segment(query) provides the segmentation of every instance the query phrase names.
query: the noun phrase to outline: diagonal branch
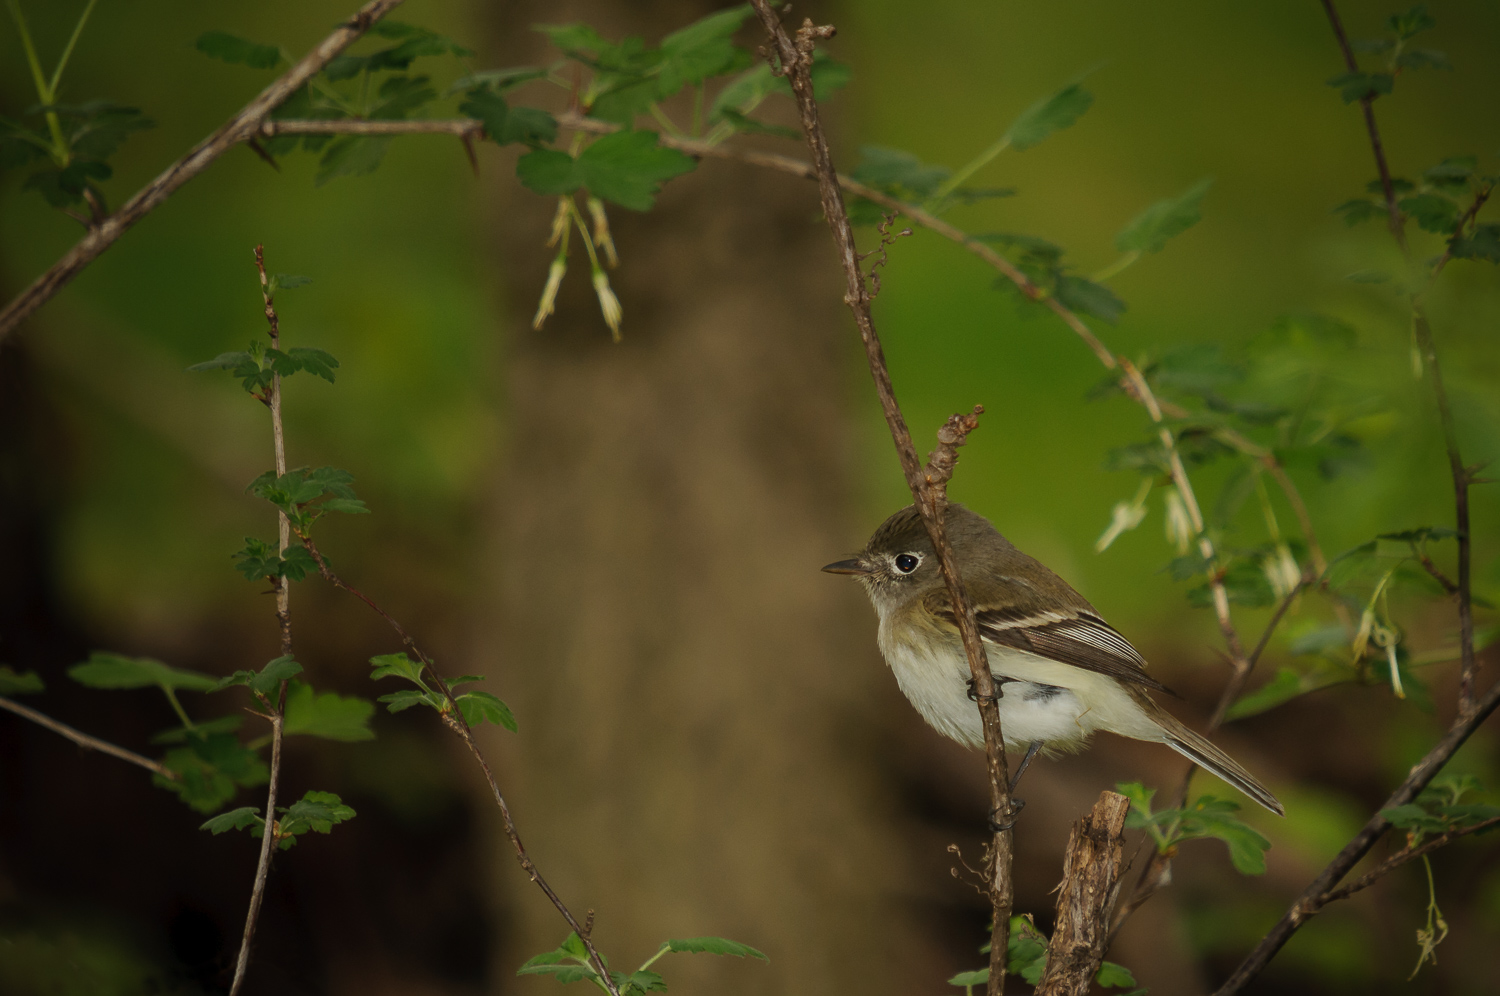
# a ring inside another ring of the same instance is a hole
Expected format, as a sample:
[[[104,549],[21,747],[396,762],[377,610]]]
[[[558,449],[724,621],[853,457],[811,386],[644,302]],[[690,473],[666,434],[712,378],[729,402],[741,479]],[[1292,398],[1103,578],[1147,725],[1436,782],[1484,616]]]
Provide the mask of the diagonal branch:
[[[845,302],[851,310],[864,345],[869,369],[908,485],[932,543],[950,595],[973,679],[983,727],[994,820],[1003,820],[1011,814],[1009,776],[999,716],[998,697],[978,631],[975,616],[944,529],[944,516],[947,506],[944,446],[957,446],[966,430],[949,423],[957,439],[942,442],[934,457],[934,475],[925,475],[895,394],[871,312],[871,302],[825,131],[821,124],[811,78],[812,54],[816,39],[832,38],[834,27],[816,27],[806,19],[793,41],[766,0],[751,0],[771,40],[773,71],[786,78],[792,89],[811,154],[825,219],[830,227],[846,280]],[[998,822],[991,845],[990,898],[994,915],[989,986],[991,996],[1003,993],[1012,895],[1012,834]]]
[[[67,253],[0,312],[0,342],[142,218],[233,146],[253,138],[267,116],[402,0],[371,0],[246,106],[122,205],[118,211],[92,226],[84,237]]]
[[[178,780],[180,775],[159,762],[87,734],[60,722],[40,712],[6,697],[0,697],[0,708],[22,717],[70,740],[84,749],[95,750],[136,765],[170,780]]]

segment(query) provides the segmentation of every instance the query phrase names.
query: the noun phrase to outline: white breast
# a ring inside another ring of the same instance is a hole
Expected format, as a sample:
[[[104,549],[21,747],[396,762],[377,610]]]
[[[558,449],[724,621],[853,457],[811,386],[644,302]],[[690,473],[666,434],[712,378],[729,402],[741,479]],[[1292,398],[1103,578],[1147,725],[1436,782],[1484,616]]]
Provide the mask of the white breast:
[[[1143,740],[1162,740],[1160,729],[1112,678],[1009,648],[986,644],[992,674],[1014,680],[1004,683],[1000,703],[1001,726],[1007,746],[1043,741],[1051,749],[1074,750],[1081,748],[1093,732],[1100,729]],[[900,639],[882,618],[879,636],[881,650],[901,689],[925,720],[942,734],[970,746],[982,746],[983,734],[977,704],[967,696],[971,673],[960,645],[937,638]]]

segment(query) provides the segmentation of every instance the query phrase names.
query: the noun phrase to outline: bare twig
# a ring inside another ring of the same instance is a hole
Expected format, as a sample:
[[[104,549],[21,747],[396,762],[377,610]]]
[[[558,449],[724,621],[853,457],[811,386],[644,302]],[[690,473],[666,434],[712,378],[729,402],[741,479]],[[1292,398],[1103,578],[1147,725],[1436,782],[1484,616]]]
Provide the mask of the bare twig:
[[[257,924],[276,841],[276,807],[284,725],[283,721],[286,683],[283,679],[272,698],[262,698],[266,716],[272,725],[271,756],[261,848],[250,902],[229,996],[237,996],[244,982],[251,945]],[[286,474],[285,438],[282,414],[281,377],[273,373],[271,385],[264,399],[271,415],[275,469],[278,476]],[[262,291],[264,312],[272,349],[279,349],[279,318],[274,307],[273,292],[265,266],[263,246],[256,245],[254,255]],[[291,620],[289,606],[290,587],[286,577],[278,577],[275,584],[276,598],[276,614],[280,635],[281,654],[286,657],[292,653]],[[279,533],[278,558],[284,558],[290,539],[290,523],[285,511],[278,511]]]
[[[178,780],[181,775],[158,762],[126,749],[89,735],[51,718],[40,712],[8,698],[0,697],[0,708],[11,712],[58,734],[86,749],[98,751],[136,765],[170,780]]]
[[[1105,952],[1109,931],[1110,915],[1119,894],[1124,823],[1129,810],[1129,800],[1122,795],[1106,790],[1093,807],[1071,830],[1058,897],[1056,922],[1048,947],[1046,969],[1036,991],[1037,996],[1083,996],[1088,992]]]
[[[926,527],[947,586],[971,670],[983,726],[994,819],[1005,820],[1010,814],[1009,778],[995,688],[969,600],[942,524],[948,499],[942,481],[925,477],[895,395],[871,312],[869,295],[828,142],[821,124],[810,72],[815,41],[833,36],[834,28],[805,21],[793,41],[766,0],[751,0],[771,40],[773,70],[784,76],[791,86],[817,178],[824,217],[830,227],[846,279],[845,301],[853,314],[865,348],[868,365],[909,488]],[[1003,991],[1012,897],[1012,836],[998,821],[991,847],[990,896],[994,919],[988,992],[997,996]]]
[[[1500,825],[1500,817],[1496,817],[1443,833],[1418,846],[1408,846],[1397,852],[1359,878],[1348,884],[1326,893],[1316,900],[1316,905],[1320,908],[1331,902],[1346,898],[1368,887],[1395,869],[1442,847],[1461,837],[1488,830]]]
[[[322,70],[336,56],[366,32],[372,24],[400,4],[401,0],[371,0],[235,115],[127,201],[116,212],[99,222],[65,255],[0,312],[0,341],[140,220],[230,148],[255,136],[265,118],[297,89]]]
[[[388,121],[355,119],[321,120],[313,119],[267,119],[258,126],[257,135],[267,138],[285,135],[327,135],[388,136],[418,134],[447,134],[461,137],[478,135],[484,132],[483,122],[477,119],[393,120]]]
[[[1411,803],[1440,771],[1473,732],[1500,704],[1500,682],[1496,682],[1471,708],[1456,719],[1446,734],[1411,771],[1408,777],[1387,799],[1356,835],[1303,892],[1298,899],[1224,984],[1216,991],[1215,996],[1230,996],[1239,992],[1258,975],[1286,942],[1321,906],[1320,901],[1370,850],[1390,825],[1380,811]]]
[[[530,880],[535,883],[583,943],[595,970],[612,996],[619,996],[618,990],[591,938],[592,909],[589,913],[588,926],[581,925],[567,906],[542,876],[522,841],[506,800],[447,682],[437,670],[431,658],[424,653],[401,623],[371,598],[333,572],[312,539],[306,536],[298,537],[316,562],[321,576],[331,584],[362,601],[386,622],[423,665],[427,673],[444,696],[447,708],[442,714],[443,721],[464,743],[479,765],[502,817],[503,828],[515,851],[519,863]]]

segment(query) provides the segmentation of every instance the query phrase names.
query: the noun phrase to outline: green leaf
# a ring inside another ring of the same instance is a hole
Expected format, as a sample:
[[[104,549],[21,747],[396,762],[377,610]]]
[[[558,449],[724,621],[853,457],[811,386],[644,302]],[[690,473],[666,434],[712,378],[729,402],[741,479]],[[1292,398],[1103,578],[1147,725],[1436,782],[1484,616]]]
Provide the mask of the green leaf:
[[[44,683],[35,671],[17,672],[7,665],[0,665],[0,695],[12,695],[38,693],[44,691]]]
[[[1307,671],[1300,671],[1286,667],[1279,668],[1272,680],[1234,702],[1225,713],[1225,721],[1231,721],[1262,713],[1308,693],[1353,680],[1354,674],[1348,670],[1322,665]],[[1345,643],[1341,627],[1339,627],[1340,644]]]
[[[329,353],[320,349],[304,347],[295,347],[287,350],[287,355],[299,368],[324,379],[331,383],[335,381],[335,371],[340,365],[338,360]],[[283,283],[282,290],[289,285]],[[291,284],[290,286],[299,286],[299,284]]]
[[[374,739],[374,734],[369,728],[369,722],[374,710],[374,703],[360,697],[345,697],[333,692],[316,693],[309,685],[295,681],[288,684],[285,708],[284,731],[286,735],[306,734],[336,741],[353,742]]]
[[[708,118],[711,123],[725,118],[726,108],[746,112],[772,94],[792,96],[790,86],[783,77],[775,76],[770,65],[764,61],[757,64],[733,80],[721,91],[711,107]],[[815,98],[822,101],[849,83],[852,73],[848,66],[837,62],[822,49],[814,51],[814,62],[811,72]]]
[[[582,183],[575,159],[566,153],[558,150],[537,149],[518,158],[516,169],[517,179],[526,187],[537,193],[547,195],[564,195],[576,191]]]
[[[1115,324],[1126,309],[1126,304],[1114,294],[1110,288],[1081,277],[1061,274],[1056,280],[1055,295],[1058,301],[1073,311],[1095,316],[1110,324]]]
[[[534,146],[555,140],[557,131],[556,120],[545,111],[533,108],[511,108],[500,94],[486,87],[472,89],[459,107],[460,112],[476,118],[483,122],[486,136],[499,145],[518,143]]]
[[[568,194],[583,186],[596,196],[628,208],[643,211],[650,209],[662,181],[694,169],[697,161],[677,151],[659,146],[657,133],[641,130],[616,132],[602,137],[585,149],[576,159],[556,150],[537,150],[521,157],[517,164],[517,174],[523,185],[539,193],[557,195]]]
[[[513,67],[505,69],[482,71],[463,76],[450,85],[446,92],[449,95],[464,91],[489,88],[501,93],[513,87],[532,80],[545,78],[548,72],[546,68],[532,67]]]
[[[957,973],[947,981],[951,985],[966,988],[987,985],[989,977],[989,969],[987,968]]]
[[[1414,70],[1425,69],[1446,70],[1451,71],[1455,68],[1446,53],[1432,49],[1412,48],[1404,50],[1397,58],[1396,65],[1401,68]]]
[[[1204,178],[1177,197],[1164,200],[1150,206],[1120,232],[1114,244],[1120,252],[1159,252],[1170,239],[1196,224],[1201,218],[1201,203],[1212,182],[1211,178]]]
[[[1436,26],[1436,20],[1427,12],[1425,2],[1414,6],[1403,13],[1393,14],[1387,19],[1386,27],[1403,41]]]
[[[1136,982],[1132,973],[1125,967],[1113,962],[1103,961],[1095,977],[1095,982],[1102,987],[1134,987]]]
[[[751,957],[769,961],[768,957],[760,951],[748,945],[721,937],[698,937],[694,938],[672,939],[664,943],[671,952],[706,953],[739,957]]]
[[[1233,814],[1241,808],[1237,803],[1204,795],[1189,808],[1181,811],[1178,839],[1215,838],[1224,842],[1228,848],[1232,864],[1241,874],[1257,875],[1266,871],[1265,853],[1270,847],[1269,840]]]
[[[653,991],[666,991],[667,986],[662,976],[655,972],[648,970],[639,970],[629,975],[619,972],[611,972],[611,976],[622,996],[633,996],[638,993],[645,993]]]
[[[252,68],[263,69],[273,68],[282,61],[279,49],[275,46],[254,43],[222,31],[209,31],[199,36],[194,47],[201,53],[229,63],[246,65]]]
[[[670,97],[685,86],[699,83],[707,77],[719,75],[749,64],[749,58],[734,46],[730,39],[753,10],[747,3],[710,14],[664,38],[660,46],[662,57],[658,70],[656,94],[658,99]]]
[[[154,783],[177,794],[185,804],[201,812],[211,813],[233,797],[239,788],[265,784],[270,773],[256,751],[242,744],[230,732],[208,732],[200,727],[184,734],[186,746],[169,751],[163,759],[162,764],[179,775],[175,780],[154,776]]]
[[[280,849],[287,849],[295,843],[295,837],[310,832],[329,834],[333,826],[353,818],[357,815],[352,808],[342,804],[341,798],[332,792],[310,791],[289,807],[278,807],[283,816],[277,821],[277,834],[283,838],[279,843]]]
[[[422,678],[423,664],[412,659],[405,652],[375,656],[369,660],[374,669],[371,674],[371,680],[378,680],[388,677],[399,677],[426,688]]]
[[[1339,217],[1350,227],[1374,219],[1385,217],[1387,213],[1385,208],[1367,199],[1359,198],[1344,202],[1333,209],[1333,213]]]
[[[924,164],[914,155],[903,150],[867,145],[860,148],[861,160],[851,175],[857,181],[889,193],[904,200],[919,202],[931,198],[952,173],[947,167]]]
[[[1392,92],[1394,77],[1388,73],[1373,73],[1351,72],[1338,75],[1327,80],[1327,85],[1338,89],[1344,102],[1349,103],[1366,99],[1372,99]]]
[[[74,680],[89,687],[104,689],[129,689],[156,686],[166,690],[214,691],[218,685],[217,679],[203,673],[173,668],[153,659],[128,657],[103,651],[96,651],[90,655],[89,661],[69,667],[68,674]]]
[[[1021,975],[1029,984],[1036,985],[1045,971],[1047,938],[1024,916],[1012,916],[1011,927],[1007,951],[1007,968],[1011,973]]]
[[[200,826],[200,830],[207,830],[216,835],[232,830],[237,830],[260,825],[264,822],[259,816],[259,809],[255,807],[242,807],[218,815],[206,821]]]
[[[416,705],[425,704],[439,712],[443,711],[444,702],[436,693],[412,689],[408,689],[380,696],[377,701],[382,704],[386,704],[389,712],[394,714]]]
[[[1399,200],[1398,205],[1402,211],[1412,217],[1423,230],[1446,235],[1453,233],[1458,221],[1459,213],[1458,205],[1449,198],[1433,193],[1425,193]]]
[[[1482,260],[1500,264],[1500,224],[1487,223],[1476,226],[1469,236],[1452,239],[1449,244],[1452,256],[1456,258]]]
[[[719,112],[718,119],[733,125],[736,131],[746,134],[767,134],[796,140],[801,135],[794,129],[783,126],[769,124],[750,118],[740,111],[731,107]]]
[[[1093,101],[1093,96],[1078,83],[1073,83],[1034,104],[1019,116],[1006,133],[1012,148],[1021,151],[1036,145],[1055,132],[1069,127],[1088,110]]]
[[[221,679],[211,691],[216,691],[231,687],[244,685],[260,695],[269,697],[275,693],[279,687],[280,682],[289,679],[303,670],[302,666],[289,654],[272,660],[259,672],[240,670],[231,675]]]
[[[489,693],[474,691],[455,696],[455,700],[467,723],[472,727],[488,722],[501,726],[512,732],[517,732],[516,720],[506,703]]]
[[[340,176],[352,176],[369,174],[378,169],[392,141],[389,137],[344,136],[334,141],[323,155],[314,180],[315,186],[320,186]]]

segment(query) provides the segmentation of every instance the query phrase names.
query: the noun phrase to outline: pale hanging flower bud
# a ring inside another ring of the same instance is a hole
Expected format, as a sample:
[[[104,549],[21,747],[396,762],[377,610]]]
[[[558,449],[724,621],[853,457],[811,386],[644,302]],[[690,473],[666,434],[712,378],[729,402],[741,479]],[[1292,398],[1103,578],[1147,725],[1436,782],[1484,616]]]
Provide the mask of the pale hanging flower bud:
[[[591,196],[587,199],[587,206],[593,221],[593,242],[595,246],[603,249],[608,266],[612,268],[617,267],[619,262],[604,205],[599,198]]]
[[[1168,542],[1174,545],[1179,555],[1185,555],[1189,550],[1195,533],[1185,505],[1179,491],[1174,487],[1166,496],[1165,532]]]
[[[570,216],[569,208],[570,197],[564,196],[559,198],[558,206],[553,219],[549,238],[545,245],[550,248],[562,242],[569,228]]]
[[[1276,597],[1285,599],[1301,582],[1301,571],[1288,546],[1284,543],[1279,543],[1274,554],[1266,557],[1262,563],[1262,569]]]
[[[560,284],[567,267],[566,247],[562,247],[550,265],[548,277],[533,322],[533,328],[540,331],[546,318],[554,313],[556,298]]]
[[[1112,521],[1095,543],[1095,552],[1102,553],[1123,533],[1134,529],[1142,522],[1146,514],[1146,501],[1152,486],[1151,479],[1142,480],[1135,497],[1129,502],[1122,501],[1115,504],[1112,510]]]
[[[614,341],[619,342],[621,338],[619,329],[623,315],[623,311],[619,301],[610,286],[607,276],[602,268],[595,264],[593,268],[593,285],[599,301],[603,318],[609,326]]]

